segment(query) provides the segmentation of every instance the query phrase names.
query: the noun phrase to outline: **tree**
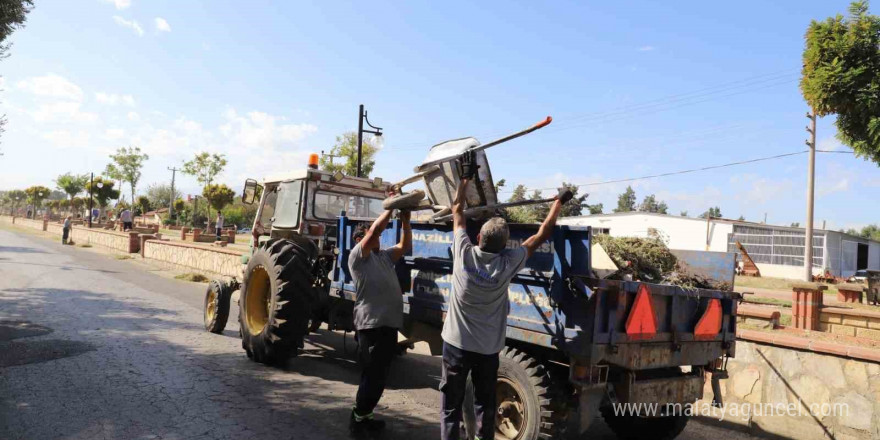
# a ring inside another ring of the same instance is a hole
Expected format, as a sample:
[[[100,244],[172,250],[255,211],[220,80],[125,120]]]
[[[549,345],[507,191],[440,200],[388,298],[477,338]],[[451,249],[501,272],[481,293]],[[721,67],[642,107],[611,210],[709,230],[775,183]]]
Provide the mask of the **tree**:
[[[0,60],[9,57],[8,51],[12,44],[5,41],[14,31],[23,27],[26,20],[26,15],[32,10],[33,6],[32,0],[2,0],[0,3]],[[0,115],[0,135],[5,131],[5,126],[7,122],[6,115]]]
[[[73,197],[69,202],[69,206],[72,212],[78,214],[76,215],[82,214],[83,210],[88,204],[88,199],[80,197]]]
[[[667,214],[668,207],[667,207],[666,203],[662,201],[658,202],[656,199],[654,193],[645,197],[642,202],[638,207],[638,211],[656,213]]]
[[[48,197],[52,190],[44,186],[31,186],[25,190],[27,197],[28,202],[33,205],[34,211],[34,219],[36,214],[37,209],[41,206],[42,200]]]
[[[800,223],[798,222],[792,222],[790,226],[794,228],[796,228],[800,227]]]
[[[152,206],[148,197],[141,195],[143,196],[138,196],[136,200],[135,207],[139,215],[143,215],[151,210],[152,210]]]
[[[141,170],[145,161],[149,159],[149,156],[141,151],[139,147],[129,147],[127,148],[119,148],[115,154],[109,155],[112,161],[116,172],[123,178],[121,179],[129,182],[131,190],[131,200],[134,201],[135,197],[136,186],[141,177]]]
[[[506,219],[512,223],[532,223],[536,221],[533,212],[528,205],[508,208],[506,210]],[[528,191],[527,187],[521,184],[520,184],[515,187],[511,196],[508,200],[508,202],[518,202],[527,200],[526,195]]]
[[[67,195],[70,200],[85,190],[86,186],[89,181],[89,176],[84,174],[80,175],[76,175],[71,173],[66,173],[57,177],[55,181],[58,189],[62,190]]]
[[[563,206],[559,217],[565,217],[578,216],[582,215],[583,209],[589,206],[585,202],[589,195],[588,193],[578,197],[578,186],[574,184],[563,182],[561,186],[572,191],[573,197],[570,201]],[[546,215],[538,218],[538,221],[542,221]],[[549,208],[545,211],[549,213]]]
[[[357,132],[346,132],[336,138],[336,144],[331,147],[329,155],[322,155],[319,161],[321,169],[332,172],[340,171],[344,174],[350,176],[357,176]],[[374,156],[379,149],[364,138],[362,146],[362,173],[363,177],[369,177],[374,167],[375,163]],[[334,159],[341,159],[335,162]]]
[[[7,205],[11,207],[11,214],[14,215],[15,209],[19,206],[22,201],[26,201],[28,196],[25,191],[19,190],[11,190],[4,193],[4,198],[7,202]]]
[[[205,187],[203,191],[203,195],[212,209],[216,211],[222,211],[224,207],[234,201],[236,192],[224,184],[213,184]]]
[[[805,99],[818,116],[836,114],[837,139],[855,151],[856,155],[870,160],[880,165],[880,17],[868,14],[868,0],[852,2],[849,8],[849,16],[845,18],[840,14],[821,22],[813,20],[808,27],[805,37],[805,48],[803,54],[803,66],[800,87]]]
[[[103,174],[110,180],[119,182],[119,194],[114,198],[119,202],[121,195],[121,191],[124,181],[124,177],[122,173],[113,163],[108,163],[105,167]]]
[[[531,215],[534,220],[532,222],[541,222],[548,214],[550,209],[549,204],[544,203],[527,206],[531,211]],[[540,200],[544,197],[539,189],[535,189],[530,196],[528,200]]]
[[[635,193],[631,186],[628,186],[624,193],[620,194],[618,198],[618,203],[617,208],[614,209],[613,212],[630,212],[635,211],[636,197]]]
[[[681,217],[688,217],[688,212],[686,209],[685,211],[681,211],[680,214]]]
[[[175,188],[174,193],[172,195],[171,186],[166,184],[155,184],[149,186],[146,191],[146,197],[150,200],[150,204],[156,209],[169,206],[171,201],[181,198],[181,193]]]
[[[701,218],[721,218],[722,214],[720,208],[716,206],[717,207],[711,207],[706,211],[699,216]]]
[[[591,215],[600,214],[604,213],[603,212],[603,208],[604,208],[602,203],[597,203],[599,204],[590,205],[586,205],[586,206],[589,211]]]
[[[245,205],[240,199],[235,199],[233,203],[226,206],[222,211],[225,221],[224,223],[228,225],[234,225],[238,228],[253,225],[257,210],[258,204]]]
[[[120,196],[120,191],[114,188],[115,182],[112,180],[105,180],[102,176],[98,176],[86,183],[86,191],[91,193],[92,197],[100,208],[103,209],[107,207],[111,199],[118,199]]]
[[[506,185],[506,179],[500,179],[495,185],[495,190],[496,194],[500,192],[502,188]]]
[[[215,177],[221,173],[227,164],[227,160],[223,154],[211,154],[207,152],[202,152],[195,155],[193,159],[183,164],[183,173],[196,177],[197,181],[204,187],[211,185]]]

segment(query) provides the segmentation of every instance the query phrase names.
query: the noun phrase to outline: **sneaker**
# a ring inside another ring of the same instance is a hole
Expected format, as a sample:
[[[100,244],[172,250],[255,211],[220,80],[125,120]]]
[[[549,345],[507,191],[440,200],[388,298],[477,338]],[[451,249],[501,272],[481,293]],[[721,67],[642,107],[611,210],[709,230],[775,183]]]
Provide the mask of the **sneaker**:
[[[386,424],[385,421],[375,419],[372,412],[363,416],[358,415],[354,409],[352,409],[349,427],[350,433],[355,436],[360,436],[380,432],[384,430]]]

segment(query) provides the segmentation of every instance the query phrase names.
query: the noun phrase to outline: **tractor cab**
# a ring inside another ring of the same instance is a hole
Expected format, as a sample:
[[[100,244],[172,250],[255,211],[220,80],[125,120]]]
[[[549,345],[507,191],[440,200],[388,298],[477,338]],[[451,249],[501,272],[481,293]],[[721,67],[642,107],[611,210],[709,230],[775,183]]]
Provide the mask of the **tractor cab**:
[[[290,239],[305,238],[314,242],[323,255],[332,253],[336,240],[336,226],[338,217],[343,214],[351,219],[371,221],[383,212],[382,202],[385,197],[388,186],[380,177],[372,179],[346,176],[340,172],[334,173],[317,169],[317,154],[310,156],[308,168],[279,176],[272,176],[264,179],[262,184],[251,178],[245,182],[242,200],[245,204],[259,203],[253,229],[252,248],[271,238],[281,238]]]

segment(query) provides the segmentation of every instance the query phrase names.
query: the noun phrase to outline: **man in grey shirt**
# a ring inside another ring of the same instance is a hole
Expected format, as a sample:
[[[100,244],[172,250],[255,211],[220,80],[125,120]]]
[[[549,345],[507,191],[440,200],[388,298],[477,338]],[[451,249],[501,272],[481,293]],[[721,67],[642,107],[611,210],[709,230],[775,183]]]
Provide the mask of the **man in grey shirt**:
[[[526,240],[518,248],[508,249],[509,228],[502,218],[493,218],[483,224],[477,237],[478,246],[474,247],[467,234],[464,204],[466,187],[478,168],[472,151],[461,156],[461,182],[457,189],[452,211],[454,227],[452,292],[448,299],[448,310],[442,331],[443,345],[442,381],[440,387],[443,405],[441,436],[442,440],[459,440],[461,413],[467,378],[470,373],[474,386],[474,405],[477,424],[476,439],[495,439],[496,385],[500,353],[505,343],[507,316],[509,311],[508,288],[513,277],[522,269],[538,247],[550,238],[562,205],[572,198],[571,190],[562,189],[537,233]]]
[[[352,239],[356,244],[351,250],[348,261],[350,272],[356,284],[356,299],[354,307],[354,322],[357,332],[359,348],[359,358],[363,369],[354,407],[350,419],[350,431],[355,437],[383,430],[386,422],[374,419],[373,410],[382,396],[390,363],[397,350],[397,334],[403,320],[403,307],[402,292],[395,270],[395,263],[412,248],[412,236],[409,211],[401,211],[402,234],[398,244],[388,249],[380,250],[380,237],[391,217],[391,211],[385,211],[368,229],[361,227],[355,230]]]

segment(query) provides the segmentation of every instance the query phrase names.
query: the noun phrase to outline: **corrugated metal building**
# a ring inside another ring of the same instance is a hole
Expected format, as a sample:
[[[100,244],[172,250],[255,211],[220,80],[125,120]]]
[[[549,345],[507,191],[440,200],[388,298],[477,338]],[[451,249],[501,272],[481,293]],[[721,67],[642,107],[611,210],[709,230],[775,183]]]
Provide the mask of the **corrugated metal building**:
[[[805,235],[805,229],[725,219],[703,219],[642,212],[629,212],[564,218],[559,220],[560,224],[591,226],[595,233],[607,233],[613,236],[628,236],[641,237],[658,236],[664,239],[671,249],[702,250],[728,252],[737,252],[736,241],[740,242],[758,266],[764,276],[797,279],[802,278]],[[813,237],[813,271],[816,275],[828,269],[836,276],[851,276],[857,269],[869,269],[880,270],[880,242],[835,231],[815,229]]]

